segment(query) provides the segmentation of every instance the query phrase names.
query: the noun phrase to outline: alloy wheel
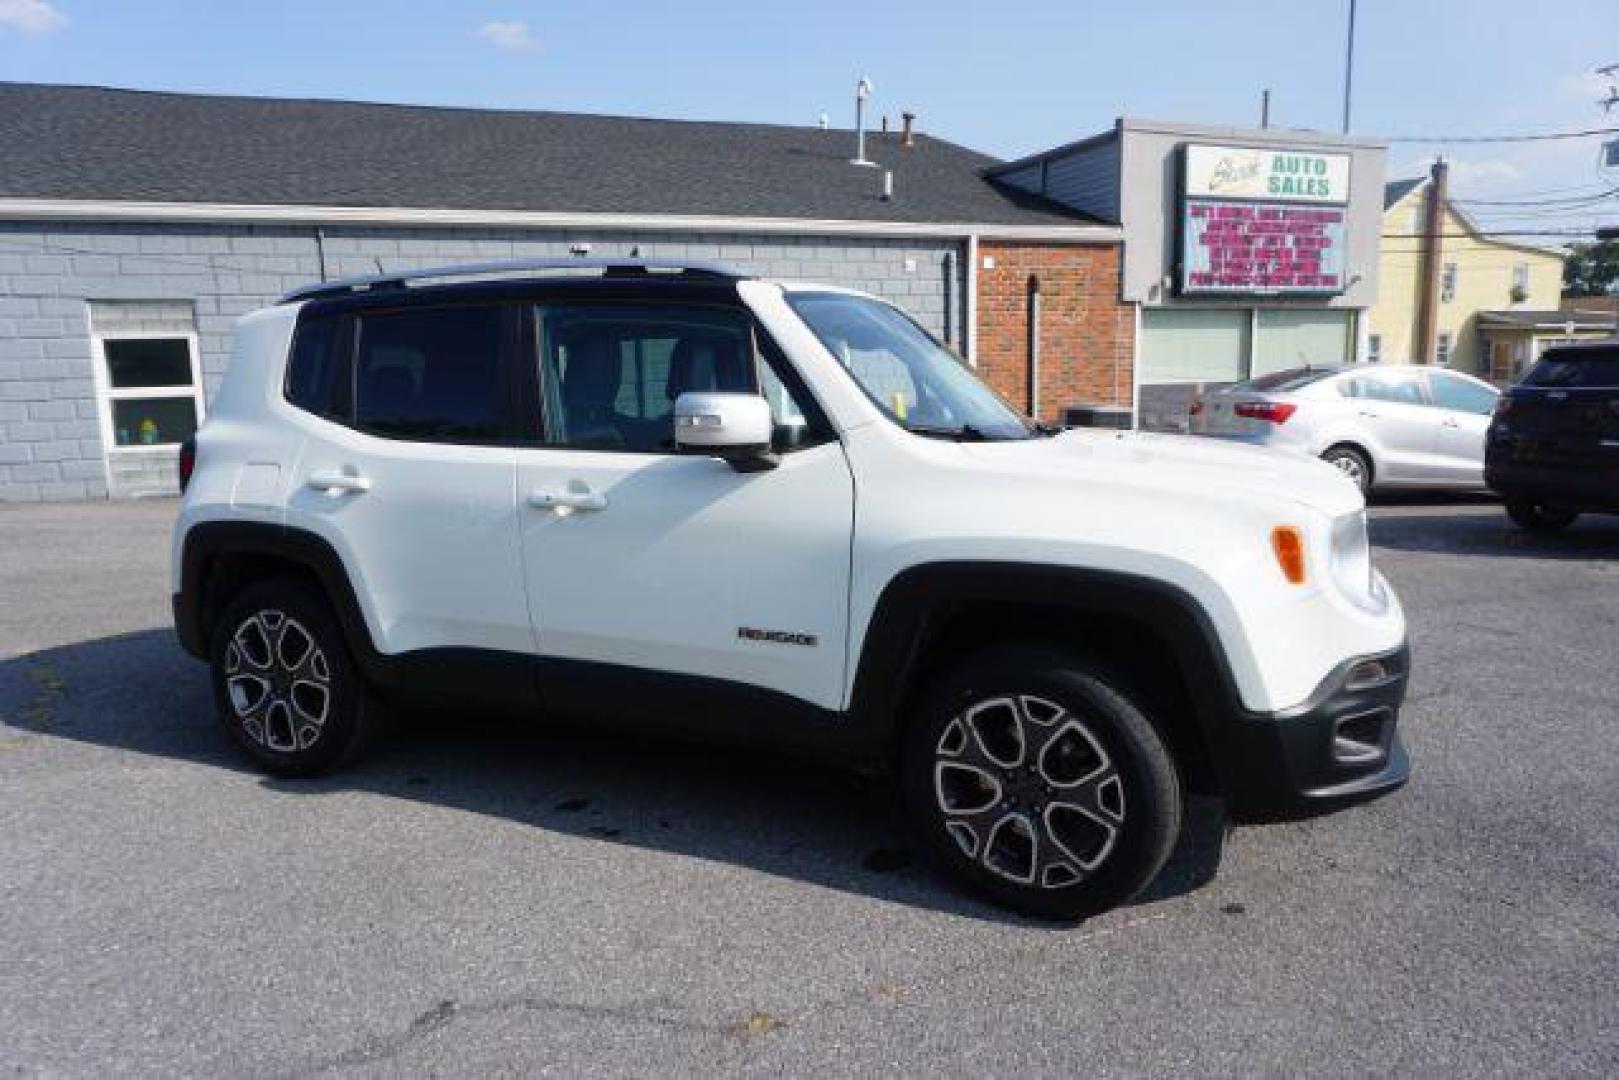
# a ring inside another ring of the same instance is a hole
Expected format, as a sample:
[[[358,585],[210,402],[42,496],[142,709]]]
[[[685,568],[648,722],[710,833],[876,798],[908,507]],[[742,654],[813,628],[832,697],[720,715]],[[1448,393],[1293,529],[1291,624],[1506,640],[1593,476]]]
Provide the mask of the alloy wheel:
[[[319,739],[332,705],[331,669],[325,654],[307,627],[278,610],[261,610],[241,621],[226,648],[224,667],[226,688],[232,710],[250,739],[269,750],[284,752],[307,750]]]
[[[1098,869],[1112,851],[1125,820],[1124,783],[1114,762],[1084,720],[1051,700],[1028,695],[1006,695],[980,700],[946,723],[934,750],[934,794],[946,831],[967,858],[1002,879],[1022,885],[1054,890],[1080,883]]]

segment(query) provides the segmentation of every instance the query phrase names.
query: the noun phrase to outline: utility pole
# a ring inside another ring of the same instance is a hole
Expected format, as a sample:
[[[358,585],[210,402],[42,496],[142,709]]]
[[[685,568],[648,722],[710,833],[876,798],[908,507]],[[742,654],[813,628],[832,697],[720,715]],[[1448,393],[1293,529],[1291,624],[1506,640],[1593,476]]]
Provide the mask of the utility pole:
[[[1432,365],[1436,358],[1438,308],[1440,303],[1440,282],[1443,253],[1442,236],[1448,201],[1448,165],[1441,157],[1432,166],[1424,206],[1425,211],[1422,232],[1419,271],[1419,304],[1413,360],[1419,364]]]
[[[1270,124],[1271,89],[1267,88],[1262,91],[1260,127],[1263,129],[1269,128]]]
[[[1356,0],[1349,0],[1348,24],[1346,39],[1346,53],[1343,88],[1342,133],[1347,135],[1350,129],[1352,86],[1354,59],[1356,15]]]

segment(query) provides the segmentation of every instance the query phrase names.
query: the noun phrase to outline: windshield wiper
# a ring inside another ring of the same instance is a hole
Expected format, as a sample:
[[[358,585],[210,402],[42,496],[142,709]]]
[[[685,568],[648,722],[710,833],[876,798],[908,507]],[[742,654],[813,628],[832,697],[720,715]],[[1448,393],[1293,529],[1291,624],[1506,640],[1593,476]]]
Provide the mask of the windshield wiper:
[[[945,439],[963,442],[980,442],[995,441],[992,437],[970,424],[964,424],[955,428],[920,425],[907,425],[908,430],[916,434],[931,438]]]

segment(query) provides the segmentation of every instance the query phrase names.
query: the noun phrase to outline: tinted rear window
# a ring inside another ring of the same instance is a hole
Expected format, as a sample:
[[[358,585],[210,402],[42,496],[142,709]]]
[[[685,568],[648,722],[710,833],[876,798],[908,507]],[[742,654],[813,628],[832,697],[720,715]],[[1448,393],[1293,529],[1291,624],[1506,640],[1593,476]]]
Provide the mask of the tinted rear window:
[[[1619,388],[1619,345],[1576,349],[1548,350],[1524,378],[1523,385],[1537,387],[1574,388]]]
[[[321,319],[303,323],[297,330],[286,379],[286,397],[294,405],[320,415],[331,415],[333,407],[333,393],[336,382],[338,321],[334,319]]]
[[[422,309],[362,317],[354,373],[354,418],[357,427],[386,436],[425,441],[488,441],[509,437],[512,429],[500,358],[504,311],[495,305]]]
[[[1239,384],[1238,389],[1266,392],[1288,392],[1300,389],[1329,377],[1341,370],[1337,368],[1302,368],[1271,373]]]

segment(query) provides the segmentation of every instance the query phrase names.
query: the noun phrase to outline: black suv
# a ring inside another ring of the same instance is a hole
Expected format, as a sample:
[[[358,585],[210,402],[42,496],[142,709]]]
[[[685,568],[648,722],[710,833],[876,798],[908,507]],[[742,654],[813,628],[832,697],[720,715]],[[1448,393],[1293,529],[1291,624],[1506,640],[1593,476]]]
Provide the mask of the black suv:
[[[1547,350],[1523,380],[1500,398],[1487,438],[1485,474],[1486,484],[1504,498],[1508,515],[1519,527],[1536,532],[1560,531],[1585,512],[1619,514],[1619,338],[1602,342],[1554,347]]]

